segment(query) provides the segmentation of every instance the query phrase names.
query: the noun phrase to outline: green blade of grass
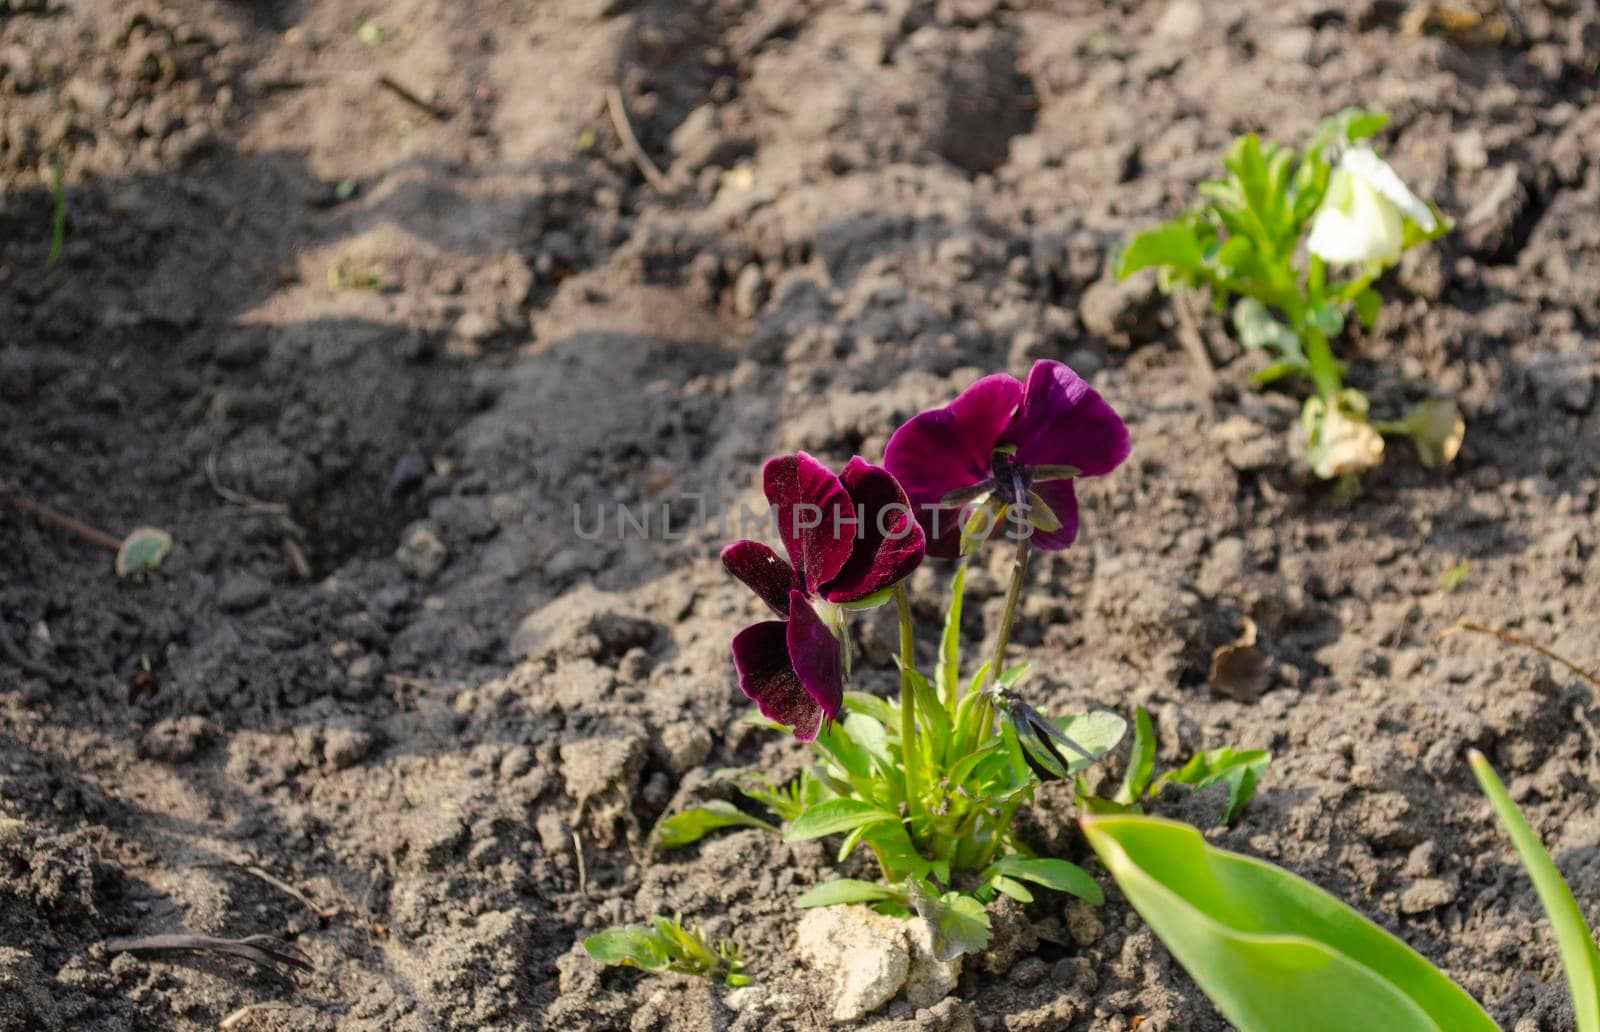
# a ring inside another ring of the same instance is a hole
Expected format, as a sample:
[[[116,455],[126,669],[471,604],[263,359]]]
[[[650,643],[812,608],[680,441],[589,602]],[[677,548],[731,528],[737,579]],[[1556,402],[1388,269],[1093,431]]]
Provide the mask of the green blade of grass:
[[[1528,872],[1541,903],[1554,928],[1559,952],[1571,995],[1578,1032],[1600,1032],[1600,951],[1596,948],[1592,934],[1570,889],[1531,827],[1484,756],[1474,749],[1469,755],[1469,762],[1480,785],[1490,801]]]

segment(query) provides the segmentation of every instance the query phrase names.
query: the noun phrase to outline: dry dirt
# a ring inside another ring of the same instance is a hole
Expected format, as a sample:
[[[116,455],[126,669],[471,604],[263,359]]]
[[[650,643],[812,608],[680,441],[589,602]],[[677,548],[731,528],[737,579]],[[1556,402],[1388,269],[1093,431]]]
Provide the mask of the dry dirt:
[[[1580,679],[1483,638],[1432,639],[1460,617],[1515,627],[1587,664],[1600,663],[1600,88],[1600,10],[1592,0],[1451,3],[1433,14],[1394,0],[1084,2],[1080,0],[510,0],[503,2],[0,0],[0,480],[114,533],[154,523],[179,542],[162,571],[142,582],[118,581],[106,552],[0,506],[0,1029],[125,1029],[242,1029],[812,1029],[826,1026],[824,986],[794,959],[795,894],[833,873],[826,852],[743,831],[652,858],[642,840],[658,816],[710,791],[718,766],[798,767],[797,746],[747,727],[725,644],[756,605],[715,563],[719,528],[692,525],[699,500],[754,503],[757,462],[783,450],[877,457],[895,424],[989,371],[1060,357],[1094,380],[1132,425],[1134,458],[1084,491],[1085,535],[1073,551],[1038,565],[1018,636],[1042,707],[1151,707],[1167,761],[1222,743],[1276,751],[1259,799],[1217,842],[1280,862],[1337,892],[1436,960],[1518,1032],[1562,1028],[1565,991],[1537,903],[1460,758],[1474,744],[1496,761],[1593,916],[1600,903],[1600,711]],[[1401,446],[1350,505],[1302,479],[1282,443],[1297,401],[1247,388],[1251,360],[1223,351],[1212,381],[1177,343],[1172,309],[1146,279],[1116,286],[1102,272],[1116,242],[1180,208],[1241,130],[1297,140],[1323,115],[1357,102],[1394,114],[1381,143],[1404,176],[1460,224],[1389,277],[1381,326],[1339,344],[1384,415],[1438,388],[1459,394],[1471,428],[1454,470],[1428,473]],[[1042,935],[1004,974],[974,974],[938,1009],[885,1008],[878,1028],[1208,1031],[1227,1027],[1116,893],[1092,919],[1045,899],[1027,915]],[[675,910],[740,942],[759,985],[735,1012],[704,982],[596,969],[573,943],[603,925]],[[105,939],[175,932],[291,940],[316,968],[288,977],[213,955],[108,955]],[[1251,617],[1274,664],[1273,689],[1252,705],[1210,697],[1205,663]],[[1028,822],[1040,847],[1083,858],[1066,796],[1046,792]],[[651,533],[579,535],[571,515],[647,505]],[[649,184],[619,142],[605,99],[614,85],[664,183]],[[999,560],[970,578],[972,644],[998,620]],[[858,620],[864,687],[890,687],[889,633]],[[61,263],[49,274],[52,158],[64,168],[69,222]],[[927,647],[949,570],[930,563],[915,579]],[[1166,797],[1161,811],[1211,826],[1218,799]],[[320,914],[230,863],[254,865],[303,891]]]

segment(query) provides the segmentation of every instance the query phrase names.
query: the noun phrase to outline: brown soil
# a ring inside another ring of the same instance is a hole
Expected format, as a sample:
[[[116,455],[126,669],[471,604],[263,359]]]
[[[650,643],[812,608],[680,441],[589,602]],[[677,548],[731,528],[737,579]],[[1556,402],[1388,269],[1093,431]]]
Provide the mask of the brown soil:
[[[1600,11],[1592,0],[1475,1],[1485,18],[1453,35],[1416,31],[1416,5],[1373,0],[1123,3],[1029,0],[507,0],[496,2],[0,0],[0,480],[117,535],[140,523],[166,527],[179,545],[157,576],[119,582],[104,551],[0,507],[0,1029],[208,1028],[248,1006],[236,1029],[823,1028],[829,1008],[820,983],[793,959],[794,895],[831,872],[826,853],[745,830],[657,859],[641,843],[658,816],[709,791],[714,768],[749,762],[796,770],[797,747],[747,727],[725,644],[756,606],[716,565],[717,528],[593,539],[574,533],[571,508],[643,504],[687,522],[696,494],[752,504],[758,460],[784,450],[877,457],[896,422],[989,372],[1056,356],[1090,376],[1132,424],[1134,459],[1086,490],[1083,542],[1037,568],[1018,638],[1048,709],[1151,707],[1167,761],[1224,743],[1278,754],[1258,800],[1218,842],[1283,863],[1348,899],[1447,968],[1510,1029],[1562,1028],[1565,991],[1537,903],[1459,757],[1472,744],[1491,754],[1591,912],[1600,899],[1600,741],[1592,692],[1570,673],[1482,638],[1431,639],[1459,617],[1518,628],[1588,665],[1600,661],[1600,347]],[[1437,388],[1459,394],[1471,427],[1456,468],[1436,475],[1396,452],[1349,506],[1300,477],[1283,444],[1297,402],[1245,387],[1251,361],[1224,353],[1213,385],[1177,344],[1171,307],[1146,280],[1115,286],[1101,272],[1117,241],[1181,207],[1235,133],[1258,128],[1297,141],[1321,115],[1355,102],[1395,114],[1382,143],[1402,174],[1461,224],[1388,278],[1382,325],[1341,344],[1382,415]],[[1003,975],[969,975],[952,1001],[921,1014],[895,1003],[876,1017],[902,1028],[1213,1030],[1226,1026],[1116,894],[1091,920],[1048,899],[1028,915],[1046,936]],[[742,944],[759,986],[735,1012],[704,982],[596,969],[573,943],[606,924],[677,911]],[[175,932],[292,940],[317,968],[290,978],[214,955],[108,956],[104,939]],[[1253,705],[1210,697],[1205,664],[1249,616],[1274,664],[1274,688]],[[1029,822],[1041,845],[1082,858],[1066,796],[1046,793]],[[605,104],[614,84],[669,191],[649,185],[619,143]],[[889,628],[858,620],[865,687],[890,687]],[[1000,558],[972,578],[972,645],[998,620]],[[64,166],[69,222],[63,260],[49,274],[51,158]],[[930,634],[948,570],[929,565],[914,582]],[[1163,811],[1212,825],[1219,800],[1169,796]],[[326,915],[307,907],[228,862],[254,864],[301,889]]]

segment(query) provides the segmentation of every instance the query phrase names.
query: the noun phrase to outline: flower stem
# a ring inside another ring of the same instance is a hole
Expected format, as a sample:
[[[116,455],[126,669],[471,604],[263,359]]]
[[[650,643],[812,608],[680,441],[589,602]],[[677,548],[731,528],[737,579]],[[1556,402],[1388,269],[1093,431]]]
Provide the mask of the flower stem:
[[[909,815],[915,816],[921,802],[919,779],[919,758],[915,732],[916,721],[914,674],[915,665],[914,640],[909,595],[903,581],[896,584],[894,590],[899,618],[901,662],[900,725],[901,750]]]
[[[1030,553],[1031,540],[1029,536],[1019,532],[1016,551],[1012,566],[1012,574],[993,658],[990,665],[988,679],[991,685],[997,683],[1004,670],[1005,655],[1025,580]],[[993,707],[990,695],[986,692],[979,702],[975,722],[976,735],[975,742],[981,743],[990,731]]]
[[[1320,396],[1330,400],[1338,393],[1341,385],[1338,367],[1327,338],[1321,331],[1308,326],[1304,331],[1307,356],[1313,380]]]

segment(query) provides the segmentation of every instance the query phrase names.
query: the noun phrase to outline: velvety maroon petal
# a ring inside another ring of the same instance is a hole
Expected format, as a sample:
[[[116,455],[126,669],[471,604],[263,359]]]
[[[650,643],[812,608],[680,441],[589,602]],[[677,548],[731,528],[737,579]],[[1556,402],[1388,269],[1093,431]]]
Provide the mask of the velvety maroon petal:
[[[849,496],[836,475],[820,462],[803,452],[769,460],[764,469],[764,489],[778,525],[778,533],[788,552],[797,583],[809,596],[816,596],[821,585],[835,577],[848,559],[854,540],[853,509]]]
[[[1086,476],[1106,475],[1128,457],[1130,448],[1128,431],[1122,419],[1102,397],[1069,367],[1057,361],[1043,360],[1036,363],[1030,373],[1022,403],[1011,426],[1005,432],[1004,441],[1018,445],[1016,460],[1025,465],[1063,464],[1075,466]]]
[[[823,709],[804,688],[790,661],[786,621],[765,621],[747,627],[732,638],[732,652],[742,692],[755,703],[763,716],[791,728],[796,738],[805,741],[813,741],[822,726]]]
[[[798,586],[793,570],[774,550],[762,543],[750,540],[740,540],[729,545],[721,552],[721,561],[727,570],[756,593],[762,600],[781,616],[788,617],[789,593]]]
[[[822,587],[823,598],[836,603],[856,601],[906,578],[920,564],[925,552],[925,535],[915,518],[905,493],[892,475],[885,469],[856,456],[847,464],[839,479],[854,503],[859,525],[851,555],[838,575]]]
[[[787,624],[787,645],[789,660],[805,690],[821,709],[829,721],[838,717],[843,701],[843,669],[839,642],[799,591],[791,593],[790,618]]]
[[[925,535],[926,554],[941,558],[957,558],[959,553],[961,533],[959,510],[934,508],[949,493],[976,485],[991,477],[991,455],[1011,422],[1023,395],[1022,383],[1007,374],[996,374],[980,379],[946,407],[919,414],[898,428],[887,443],[884,465],[902,486]]]
[[[991,454],[1012,419],[1023,393],[1021,383],[1009,375],[996,374],[980,379],[946,407],[921,413],[898,428],[887,443],[884,465],[897,480],[915,506],[937,502],[951,492],[970,486],[989,478]]]
[[[1074,484],[1071,478],[1035,484],[1032,488],[1054,512],[1061,525],[1059,530],[1047,532],[1034,529],[1030,541],[1034,547],[1048,551],[1067,549],[1075,540],[1079,526],[1079,514]],[[1009,523],[1006,532],[1010,533],[1014,530]]]

